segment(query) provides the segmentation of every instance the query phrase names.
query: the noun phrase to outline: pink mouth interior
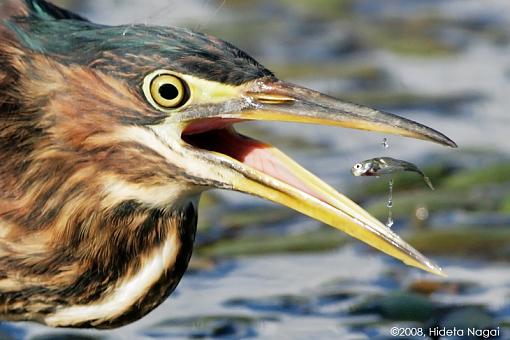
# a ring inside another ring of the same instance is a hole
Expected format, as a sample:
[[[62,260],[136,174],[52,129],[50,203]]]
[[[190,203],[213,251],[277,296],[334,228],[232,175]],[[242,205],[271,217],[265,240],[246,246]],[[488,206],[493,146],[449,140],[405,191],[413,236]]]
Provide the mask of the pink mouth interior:
[[[194,147],[224,154],[240,162],[265,174],[288,184],[299,190],[324,201],[324,199],[299,178],[277,157],[271,151],[271,146],[250,138],[237,134],[234,130],[230,128],[233,122],[220,119],[215,120],[209,119],[194,123],[187,127],[182,136],[183,140]]]

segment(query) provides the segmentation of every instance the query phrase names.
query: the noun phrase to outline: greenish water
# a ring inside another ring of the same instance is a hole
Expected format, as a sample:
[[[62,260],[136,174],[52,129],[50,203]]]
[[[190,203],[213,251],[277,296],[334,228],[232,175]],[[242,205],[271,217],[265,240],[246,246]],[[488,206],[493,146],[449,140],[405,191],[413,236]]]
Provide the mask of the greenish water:
[[[510,144],[508,136],[510,121],[510,2],[504,0],[384,1],[342,0],[214,1],[92,1],[66,2],[95,20],[105,23],[139,22],[182,25],[215,34],[248,51],[283,79],[350,100],[388,110],[439,129],[460,144],[456,151],[420,141],[335,128],[284,124],[259,124],[240,126],[240,130],[274,144],[341,191],[349,195],[383,222],[387,217],[388,180],[351,177],[350,166],[361,160],[384,155],[409,160],[421,165],[438,190],[431,192],[417,175],[395,176],[393,199],[394,227],[406,240],[440,264],[449,276],[441,279],[407,267],[331,229],[287,209],[254,198],[232,193],[214,192],[203,198],[200,214],[200,228],[192,267],[170,299],[146,318],[126,327],[108,332],[55,330],[30,323],[0,324],[0,339],[100,339],[231,338],[296,339],[391,339],[390,327],[443,327],[500,329],[500,338],[510,338]],[[388,137],[390,148],[381,148],[382,137]]]

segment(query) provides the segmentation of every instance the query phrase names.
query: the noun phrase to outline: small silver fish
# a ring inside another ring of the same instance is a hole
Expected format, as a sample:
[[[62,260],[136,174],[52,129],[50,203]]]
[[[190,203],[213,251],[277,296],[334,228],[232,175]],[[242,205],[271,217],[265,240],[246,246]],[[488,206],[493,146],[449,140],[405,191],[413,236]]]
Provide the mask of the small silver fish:
[[[388,157],[378,157],[361,162],[356,164],[352,167],[351,171],[354,176],[377,176],[391,174],[398,172],[407,171],[415,172],[421,175],[427,185],[430,189],[435,190],[430,179],[414,164],[409,162]]]

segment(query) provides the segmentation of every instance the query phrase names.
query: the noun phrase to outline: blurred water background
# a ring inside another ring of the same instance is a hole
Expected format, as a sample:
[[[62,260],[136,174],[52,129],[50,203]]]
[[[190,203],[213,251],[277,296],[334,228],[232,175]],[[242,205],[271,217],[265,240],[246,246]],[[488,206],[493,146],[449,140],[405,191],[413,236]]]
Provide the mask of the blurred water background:
[[[500,328],[501,338],[510,338],[510,114],[510,1],[506,0],[316,0],[201,0],[173,1],[169,0],[125,1],[82,0],[78,1],[56,1],[100,23],[113,24],[140,23],[184,26],[216,35],[244,49],[282,78],[341,98],[387,110],[437,128],[457,142],[461,148],[454,150],[415,140],[336,128],[285,124],[259,123],[240,126],[240,130],[276,145],[318,175],[355,200],[382,221],[386,220],[387,179],[352,178],[349,168],[358,161],[377,156],[390,156],[411,161],[422,167],[438,189],[430,191],[418,175],[395,176],[393,216],[396,230],[409,242],[441,265],[449,277],[440,278],[415,270],[374,251],[339,232],[282,207],[258,199],[234,193],[213,192],[203,197],[200,213],[199,232],[191,268],[169,300],[141,321],[114,331],[53,330],[33,323],[0,324],[0,339],[157,339],[176,338],[349,339],[390,339],[391,326]],[[381,146],[382,138],[387,136],[390,146],[387,150]]]

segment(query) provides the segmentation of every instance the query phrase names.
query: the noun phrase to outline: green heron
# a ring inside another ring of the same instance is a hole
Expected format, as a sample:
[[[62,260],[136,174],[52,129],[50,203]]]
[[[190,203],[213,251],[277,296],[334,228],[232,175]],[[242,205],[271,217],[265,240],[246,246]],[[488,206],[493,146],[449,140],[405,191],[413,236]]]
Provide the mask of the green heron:
[[[305,170],[275,147],[239,134],[232,126],[238,122],[258,120],[312,123],[397,134],[455,147],[455,143],[439,132],[407,119],[366,107],[341,101],[308,89],[284,82],[245,53],[228,43],[211,36],[175,27],[127,26],[113,27],[94,24],[79,16],[42,0],[0,0],[0,318],[13,321],[30,320],[56,327],[114,328],[135,321],[148,313],[165,300],[178,284],[190,260],[196,229],[198,201],[201,193],[210,188],[233,190],[261,197],[282,204],[334,227],[410,265],[440,275],[441,270],[389,229],[357,205]]]

